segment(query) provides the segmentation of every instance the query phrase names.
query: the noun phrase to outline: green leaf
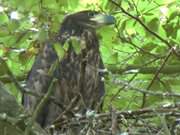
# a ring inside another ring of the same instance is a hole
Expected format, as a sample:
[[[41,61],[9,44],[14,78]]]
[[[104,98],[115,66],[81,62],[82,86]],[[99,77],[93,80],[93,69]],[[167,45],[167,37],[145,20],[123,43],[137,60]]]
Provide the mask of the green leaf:
[[[9,22],[9,20],[8,16],[4,13],[0,13],[0,25],[5,24]]]
[[[32,10],[34,8],[34,6],[37,6],[37,3],[39,2],[32,0],[23,1],[23,7],[21,7],[22,9],[27,10],[28,9],[29,11]],[[23,8],[24,7],[24,8]]]
[[[179,27],[177,24],[173,23],[168,23],[169,24],[165,24],[163,27],[164,31],[165,30],[167,37],[171,37],[170,36],[174,38],[175,38],[177,34],[178,28],[175,27]]]
[[[16,37],[13,35],[7,35],[9,36],[0,37],[0,42],[3,43],[4,46],[9,47],[14,46],[16,42]]]
[[[154,32],[157,32],[159,28],[159,19],[155,17],[156,18],[154,18],[147,24],[149,29]],[[147,34],[147,35],[151,35],[148,31]]]
[[[71,9],[72,9],[76,8],[79,4],[79,0],[67,0],[68,4],[68,8]]]
[[[40,33],[39,31],[39,36],[38,40],[42,42],[46,41],[48,38],[48,31],[46,30],[41,29]]]
[[[64,49],[61,45],[62,44],[57,43],[56,42],[53,46],[55,50],[57,55],[58,55],[59,61],[61,61],[65,54],[65,50]]]
[[[19,60],[20,63],[24,65],[28,62],[30,62],[28,61],[32,58],[32,54],[27,51],[25,51],[21,52],[18,56]]]
[[[5,64],[4,63],[0,63],[0,70],[1,68],[0,72],[0,76],[6,75],[7,73],[7,68]]]
[[[76,37],[71,37],[70,42],[71,40],[72,46],[76,54],[80,54],[81,50],[85,48],[85,43],[83,43],[83,40],[81,44],[79,40],[77,37]]]
[[[68,51],[69,47],[69,43],[70,42],[66,41],[63,46],[63,49],[66,51]]]
[[[168,21],[170,21],[176,18],[177,17],[178,19],[179,15],[179,12],[177,11],[173,11],[170,15],[168,19]]]
[[[16,20],[13,20],[8,23],[8,28],[10,32],[14,33],[14,31],[17,31],[18,27],[19,29],[20,23],[20,22]]]
[[[127,20],[124,20],[121,24],[119,30],[120,31],[124,31],[126,27]],[[121,34],[121,33],[120,32],[120,34]]]
[[[150,52],[151,51],[158,46],[157,45],[154,41],[153,43],[150,39],[150,42],[148,42],[142,46],[142,50],[143,49]]]
[[[0,31],[0,37],[7,36],[9,35],[9,30],[8,32],[7,28],[1,28]]]
[[[114,53],[109,57],[108,62],[110,64],[116,64],[118,61],[118,53]]]
[[[59,63],[59,61],[57,59],[51,66],[48,72],[48,75],[53,76],[54,71],[56,70]]]

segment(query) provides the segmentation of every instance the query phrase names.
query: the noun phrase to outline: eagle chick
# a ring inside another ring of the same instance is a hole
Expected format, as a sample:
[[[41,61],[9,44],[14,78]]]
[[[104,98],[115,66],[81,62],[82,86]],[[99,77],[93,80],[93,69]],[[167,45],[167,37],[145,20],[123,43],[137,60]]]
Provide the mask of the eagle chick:
[[[101,79],[104,74],[98,70],[104,68],[101,56],[99,50],[99,44],[95,29],[103,25],[108,25],[114,23],[114,17],[94,11],[82,11],[66,16],[61,25],[56,41],[61,45],[68,44],[68,49],[63,58],[59,61],[57,66],[52,76],[51,77],[48,73],[54,62],[58,59],[56,52],[53,47],[53,43],[49,41],[49,42],[45,44],[43,48],[37,56],[28,77],[27,82],[27,88],[37,93],[46,93],[54,77],[58,80],[53,86],[53,95],[56,99],[62,105],[61,107],[49,100],[46,105],[42,109],[37,120],[42,127],[46,126],[53,123],[65,110],[67,106],[71,107],[70,111],[75,114],[76,113],[80,113],[82,114],[89,109],[94,110],[98,108],[102,98],[104,94],[104,83]],[[26,108],[33,111],[40,99],[29,95],[25,94],[23,103]],[[80,53],[76,53],[73,47],[73,43],[70,39],[71,37],[75,37],[80,40],[80,46],[85,46],[81,49]],[[68,116],[68,112],[67,114],[62,114]]]

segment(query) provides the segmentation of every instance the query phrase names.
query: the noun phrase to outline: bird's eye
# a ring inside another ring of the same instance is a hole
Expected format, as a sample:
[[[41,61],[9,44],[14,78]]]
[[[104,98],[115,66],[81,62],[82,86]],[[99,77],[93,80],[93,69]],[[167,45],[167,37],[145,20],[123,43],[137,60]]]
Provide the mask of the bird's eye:
[[[92,17],[96,14],[93,12],[89,12],[88,15],[90,17]]]

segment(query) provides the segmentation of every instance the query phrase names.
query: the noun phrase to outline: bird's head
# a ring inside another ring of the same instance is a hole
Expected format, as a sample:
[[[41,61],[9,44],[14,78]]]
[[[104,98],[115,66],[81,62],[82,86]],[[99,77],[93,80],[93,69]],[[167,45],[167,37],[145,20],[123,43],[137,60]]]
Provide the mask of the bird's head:
[[[76,32],[81,30],[88,29],[95,30],[95,29],[100,27],[106,25],[114,24],[115,22],[115,18],[113,16],[105,14],[100,12],[88,10],[84,11],[82,11],[72,14],[71,14],[65,17],[64,21],[62,22],[61,29],[62,27],[61,32],[64,32],[63,26],[66,30],[68,29]]]
[[[109,25],[114,23],[115,21],[114,17],[110,15],[104,14],[100,12],[94,11],[88,10],[90,11],[83,11],[70,15],[69,18],[70,19],[75,23],[78,25],[79,25],[89,28],[97,28],[104,25]]]

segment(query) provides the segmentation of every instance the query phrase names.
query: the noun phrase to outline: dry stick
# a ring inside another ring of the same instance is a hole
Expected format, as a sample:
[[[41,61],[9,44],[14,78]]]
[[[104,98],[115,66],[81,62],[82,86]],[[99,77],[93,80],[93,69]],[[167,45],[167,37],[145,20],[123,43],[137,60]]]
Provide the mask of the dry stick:
[[[155,81],[158,77],[159,74],[164,67],[171,55],[173,50],[173,48],[171,49],[170,50],[166,57],[161,65],[159,69],[158,68],[152,80],[148,86],[146,90],[148,91],[151,87]],[[146,93],[144,93],[143,96],[141,108],[143,108],[145,106],[146,100]]]
[[[77,101],[79,97],[79,95],[76,95],[67,106],[62,113],[60,113],[58,117],[54,120],[53,124],[56,126],[56,123],[60,122],[60,121],[63,116],[64,115],[69,112],[73,110],[71,109],[74,108],[74,104],[77,104]],[[72,117],[74,115],[73,113]]]
[[[171,49],[172,47],[172,45],[165,39],[159,35],[155,32],[150,30],[150,28],[147,28],[149,27],[145,25],[138,17],[134,16],[128,12],[123,8],[120,6],[122,5],[120,5],[114,1],[112,0],[109,1],[111,2],[119,8],[120,8],[120,9],[122,12],[130,17],[135,20],[144,27],[145,31],[146,30],[161,41],[165,44]],[[179,54],[175,51],[174,47],[172,50],[177,57],[179,57]]]
[[[119,111],[114,112],[117,117],[118,120],[122,120],[122,118],[129,119],[137,119],[137,117],[139,118],[146,119],[151,118],[157,116],[157,113],[161,115],[167,116],[171,116],[180,117],[180,113],[179,108],[180,110],[180,104],[175,105],[177,106],[172,105],[164,107],[156,108],[147,108],[135,110]],[[81,123],[85,124],[88,123],[87,117],[85,116],[83,116],[76,121],[67,121],[69,120],[61,121],[59,124],[59,126],[67,128],[68,126],[75,125],[79,125]],[[111,112],[105,112],[107,113],[96,114],[94,118],[97,122],[101,120],[110,121],[112,120],[112,116]]]
[[[118,131],[118,123],[117,118],[116,109],[112,107],[111,110],[111,122],[112,120],[111,127],[112,133],[110,134],[114,135],[117,135]]]

